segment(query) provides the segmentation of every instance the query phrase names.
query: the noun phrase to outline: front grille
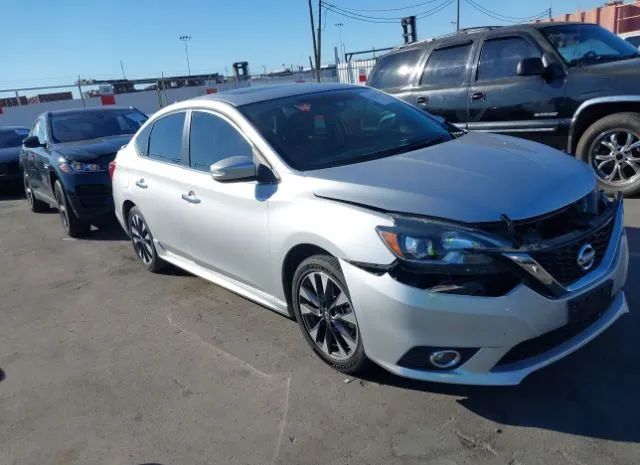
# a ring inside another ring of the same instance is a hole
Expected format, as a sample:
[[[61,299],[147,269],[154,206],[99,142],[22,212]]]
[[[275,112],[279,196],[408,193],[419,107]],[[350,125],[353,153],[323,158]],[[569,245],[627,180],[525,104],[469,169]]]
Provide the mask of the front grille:
[[[107,205],[112,201],[112,195],[111,186],[99,184],[92,184],[88,185],[80,185],[76,187],[76,193],[82,206],[87,207],[99,207]]]
[[[0,175],[18,174],[20,171],[20,166],[18,161],[11,161],[13,162],[0,163]]]
[[[610,241],[613,228],[615,222],[613,219],[587,236],[577,241],[548,250],[532,252],[531,255],[547,272],[561,284],[566,286],[576,281],[598,266],[605,254]],[[595,251],[595,260],[590,270],[584,271],[578,266],[577,259],[581,247],[589,242]]]

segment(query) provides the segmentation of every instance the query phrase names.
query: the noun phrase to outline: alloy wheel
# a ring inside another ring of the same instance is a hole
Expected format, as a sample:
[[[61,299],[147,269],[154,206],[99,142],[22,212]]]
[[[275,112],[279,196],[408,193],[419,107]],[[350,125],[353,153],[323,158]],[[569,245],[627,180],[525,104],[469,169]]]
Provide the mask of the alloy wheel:
[[[139,259],[142,260],[145,265],[151,264],[153,257],[153,250],[152,239],[148,228],[143,218],[136,214],[130,216],[130,231],[134,250]]]
[[[64,228],[68,231],[69,229],[69,221],[67,207],[65,202],[64,195],[60,189],[55,189],[55,195],[58,206],[58,211]]]
[[[591,147],[590,154],[591,163],[599,177],[608,183],[614,185],[624,185],[632,183],[640,178],[640,136],[627,130],[611,130],[603,133],[594,141]]]
[[[30,185],[30,182],[27,175],[26,176],[26,172],[23,176],[25,195],[27,199],[29,205],[31,209],[33,209],[34,203],[33,192]]]
[[[345,291],[339,283],[326,273],[321,271],[312,271],[303,277],[299,284],[298,295],[298,304],[305,329],[315,344],[324,354],[332,359],[341,361],[349,359],[355,352],[358,344],[359,332],[357,320],[350,301]]]

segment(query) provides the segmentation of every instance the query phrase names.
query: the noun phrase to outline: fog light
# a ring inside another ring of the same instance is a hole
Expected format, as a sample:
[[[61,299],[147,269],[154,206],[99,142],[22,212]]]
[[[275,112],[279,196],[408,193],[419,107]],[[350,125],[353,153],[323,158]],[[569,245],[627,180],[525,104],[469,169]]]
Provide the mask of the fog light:
[[[432,353],[429,358],[429,362],[434,366],[438,368],[443,369],[451,368],[455,366],[459,363],[461,359],[461,355],[458,351],[454,350],[440,350]]]

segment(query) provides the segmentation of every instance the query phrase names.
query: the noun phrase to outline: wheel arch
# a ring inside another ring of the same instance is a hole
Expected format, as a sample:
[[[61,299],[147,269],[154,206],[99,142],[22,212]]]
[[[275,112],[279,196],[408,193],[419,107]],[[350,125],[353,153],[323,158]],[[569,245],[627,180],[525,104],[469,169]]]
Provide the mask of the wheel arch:
[[[136,204],[132,201],[128,199],[126,200],[125,200],[122,206],[122,215],[123,221],[126,226],[125,230],[129,235],[128,217],[130,212],[132,208],[136,206]]]
[[[638,96],[617,96],[597,98],[588,100],[582,103],[576,111],[571,123],[569,134],[567,150],[570,154],[575,154],[578,143],[581,137],[584,133],[593,123],[606,116],[617,113],[635,112],[640,114],[640,95]]]
[[[301,243],[292,247],[285,256],[282,267],[281,274],[283,293],[285,297],[288,311],[291,317],[294,317],[292,302],[291,284],[296,270],[300,264],[306,259],[315,255],[322,255],[335,256],[325,249],[317,245],[309,243]]]

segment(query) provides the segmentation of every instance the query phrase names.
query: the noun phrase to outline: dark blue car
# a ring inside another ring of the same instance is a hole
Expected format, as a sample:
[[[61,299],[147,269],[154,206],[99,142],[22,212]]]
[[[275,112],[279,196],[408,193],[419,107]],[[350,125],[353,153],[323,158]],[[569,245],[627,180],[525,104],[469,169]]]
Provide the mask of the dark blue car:
[[[109,164],[115,157],[118,150],[129,142],[132,136],[148,117],[135,108],[79,109],[46,112],[38,117],[29,135],[24,141],[20,161],[24,174],[25,191],[31,210],[35,212],[43,211],[52,206],[58,209],[65,231],[72,237],[78,237],[88,232],[91,225],[107,218],[113,214],[113,204]]]
[[[19,160],[22,142],[28,135],[29,131],[27,128],[15,126],[0,127],[0,185],[13,184],[20,179],[21,175]]]

